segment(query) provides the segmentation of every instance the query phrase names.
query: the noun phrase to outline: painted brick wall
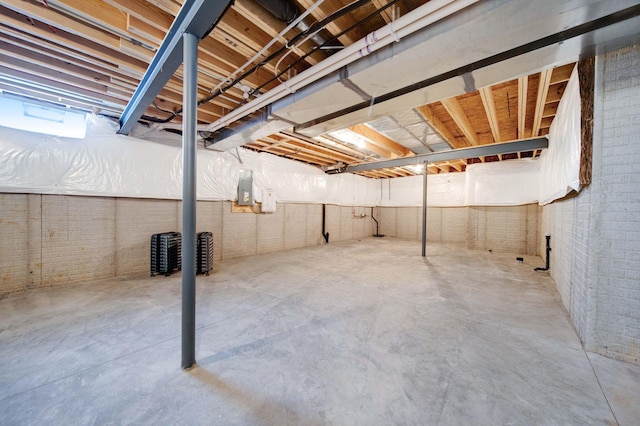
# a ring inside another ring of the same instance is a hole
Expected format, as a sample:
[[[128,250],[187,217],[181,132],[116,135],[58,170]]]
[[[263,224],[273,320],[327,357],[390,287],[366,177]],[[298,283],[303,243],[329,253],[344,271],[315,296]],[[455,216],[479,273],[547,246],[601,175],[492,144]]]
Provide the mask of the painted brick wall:
[[[172,200],[132,199],[123,198],[115,200],[116,241],[117,245],[116,254],[116,268],[115,275],[125,275],[143,272],[149,272],[150,247],[150,236],[156,233],[172,231],[178,231],[180,227],[178,212],[179,204]]]
[[[594,190],[598,191],[596,214],[591,220],[595,222],[594,229],[598,234],[599,253],[594,257],[598,260],[596,272],[597,282],[596,291],[595,347],[602,354],[640,363],[640,175],[638,171],[640,156],[640,45],[607,55],[598,65],[598,89],[602,90],[602,107],[601,120],[595,132],[601,133],[602,143],[594,145]]]
[[[289,249],[297,248],[306,246],[307,235],[306,226],[308,217],[307,216],[307,204],[287,204],[284,208],[284,220],[283,224],[284,228],[284,248]],[[322,217],[318,217],[314,219],[319,222]]]
[[[475,237],[469,240],[467,248],[482,250],[488,250],[533,255],[537,255],[538,229],[538,210],[537,205],[524,205],[526,206],[496,207],[469,207],[469,234],[475,233]]]
[[[593,264],[590,260],[591,245],[589,239],[591,225],[588,213],[591,208],[591,188],[586,188],[578,196],[572,195],[560,201],[555,202],[543,208],[540,244],[540,252],[544,254],[546,245],[545,234],[550,234],[551,238],[550,269],[549,273],[554,280],[562,301],[574,324],[575,329],[583,342],[588,341],[589,327],[589,318],[593,316],[595,312],[590,312],[589,302],[591,297],[593,280],[591,275]]]
[[[29,221],[28,194],[0,194],[0,205],[2,209],[0,217],[0,293],[5,293],[22,290],[29,288],[30,279],[28,258],[29,252],[29,243],[28,239]]]
[[[309,204],[307,206],[306,235],[306,245],[309,246],[322,244],[324,240],[322,236],[322,228],[321,224],[322,210],[322,205],[316,204]]]
[[[544,243],[544,233],[550,233],[552,238],[551,273],[566,308],[586,348],[609,357],[640,364],[640,176],[637,171],[637,165],[640,161],[640,66],[640,46],[634,46],[597,58],[594,122],[593,183],[578,194],[544,207],[542,215],[541,249]]]
[[[485,207],[427,208],[427,241],[460,244],[472,249],[533,255],[538,254],[538,221],[539,211],[537,205],[509,207]],[[383,207],[377,209],[380,213],[381,233],[401,238],[421,240],[422,209],[418,207]]]
[[[149,273],[149,239],[153,233],[181,230],[181,203],[173,200],[138,199],[27,194],[0,194],[0,295],[38,287],[55,286],[116,276]],[[215,260],[321,244],[322,204],[278,204],[274,214],[231,213],[231,202],[201,202],[197,203],[197,232],[208,231],[213,232]],[[370,208],[327,205],[327,229],[331,234],[330,242],[370,236],[373,232]]]
[[[109,198],[70,196],[42,195],[42,227],[41,286],[57,286],[94,279],[110,277],[115,275],[116,255],[116,218],[115,199]]]

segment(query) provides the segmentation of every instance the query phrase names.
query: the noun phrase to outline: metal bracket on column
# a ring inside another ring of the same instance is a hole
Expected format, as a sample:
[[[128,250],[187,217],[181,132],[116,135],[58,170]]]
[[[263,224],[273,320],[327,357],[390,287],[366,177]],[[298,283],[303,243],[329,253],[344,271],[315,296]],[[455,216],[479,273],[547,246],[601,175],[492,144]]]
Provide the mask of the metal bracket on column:
[[[182,62],[183,58],[183,33],[193,34],[199,41],[210,33],[231,3],[231,0],[218,1],[198,0],[186,0],[180,10],[132,97],[120,117],[120,127],[118,134],[128,134],[147,108],[153,101],[176,71]]]

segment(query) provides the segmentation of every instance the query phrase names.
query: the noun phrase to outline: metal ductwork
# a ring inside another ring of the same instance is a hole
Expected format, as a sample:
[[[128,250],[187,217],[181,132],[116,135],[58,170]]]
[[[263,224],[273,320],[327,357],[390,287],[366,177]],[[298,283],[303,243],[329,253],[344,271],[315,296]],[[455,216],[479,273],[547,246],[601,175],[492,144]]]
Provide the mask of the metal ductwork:
[[[389,44],[364,56],[363,49],[353,52],[351,48],[363,42],[367,51],[372,48],[368,38],[357,42],[289,80],[287,85],[281,85],[210,125],[208,130],[218,132],[208,149],[227,150],[250,142],[267,133],[291,128],[307,137],[312,137],[450,97],[536,71],[573,61],[578,57],[603,53],[640,42],[640,6],[636,0],[586,0],[582,2],[559,2],[555,0],[495,0],[490,2],[478,2],[454,13],[442,13],[431,23],[417,30],[400,34],[400,41],[394,41],[391,35]],[[236,129],[225,127],[260,109],[264,112],[246,125]],[[431,1],[396,21],[396,26],[402,23],[436,2]],[[388,25],[375,33],[378,44],[383,31],[390,30]],[[451,7],[461,5],[451,1]]]
[[[288,25],[298,18],[301,14],[301,12],[297,5],[291,0],[255,0],[255,2],[271,13],[274,17]],[[296,28],[302,32],[307,31],[313,23],[308,15],[307,17],[296,25]],[[328,41],[319,33],[310,38],[319,46],[323,45]]]

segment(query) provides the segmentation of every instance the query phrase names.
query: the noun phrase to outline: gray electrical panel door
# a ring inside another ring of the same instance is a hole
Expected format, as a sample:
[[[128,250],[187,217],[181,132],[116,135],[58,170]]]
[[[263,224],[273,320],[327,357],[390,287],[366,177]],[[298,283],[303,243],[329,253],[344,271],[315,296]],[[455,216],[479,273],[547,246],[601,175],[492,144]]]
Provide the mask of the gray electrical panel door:
[[[253,197],[252,184],[252,171],[248,170],[241,170],[240,173],[238,185],[238,205],[243,206],[252,206],[254,201]]]

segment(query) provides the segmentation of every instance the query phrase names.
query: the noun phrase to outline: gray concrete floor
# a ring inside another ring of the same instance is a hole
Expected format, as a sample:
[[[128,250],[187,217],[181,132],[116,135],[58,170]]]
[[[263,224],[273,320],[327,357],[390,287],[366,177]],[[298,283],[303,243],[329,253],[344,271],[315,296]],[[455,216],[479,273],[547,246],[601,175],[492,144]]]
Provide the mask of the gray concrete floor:
[[[425,425],[566,424],[640,424],[640,368],[584,352],[547,274],[531,271],[543,261],[533,256],[518,264],[514,255],[491,254],[442,245],[429,245],[427,262],[420,257],[419,242],[387,238],[338,243],[221,262],[210,277],[198,276],[197,367],[188,372],[180,371],[180,277],[132,277],[12,295],[0,299],[0,424],[169,424],[334,425],[415,424]]]

